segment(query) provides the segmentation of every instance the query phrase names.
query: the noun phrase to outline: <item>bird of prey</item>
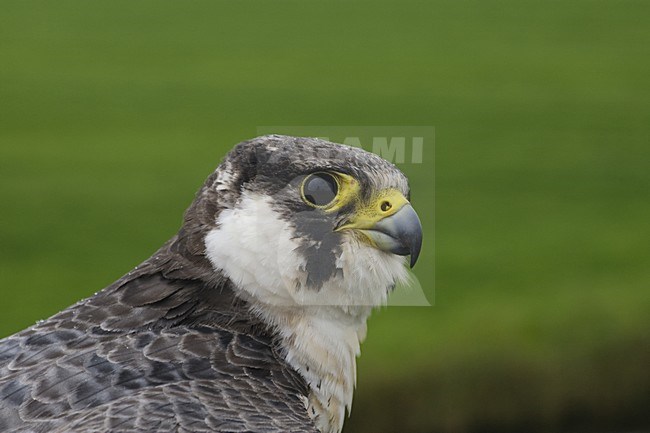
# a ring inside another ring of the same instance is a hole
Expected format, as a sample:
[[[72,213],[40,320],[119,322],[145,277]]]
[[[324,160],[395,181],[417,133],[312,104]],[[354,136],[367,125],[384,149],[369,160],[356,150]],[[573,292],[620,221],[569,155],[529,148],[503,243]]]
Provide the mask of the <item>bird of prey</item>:
[[[340,433],[346,412],[350,410],[356,373],[355,360],[366,331],[366,321],[372,308],[383,304],[396,283],[408,277],[407,266],[416,264],[423,235],[418,217],[410,203],[407,179],[394,165],[366,151],[317,139],[270,135],[237,144],[203,185],[186,212],[180,231],[144,262],[102,291],[23,331],[0,341],[0,431],[4,433],[191,432]]]

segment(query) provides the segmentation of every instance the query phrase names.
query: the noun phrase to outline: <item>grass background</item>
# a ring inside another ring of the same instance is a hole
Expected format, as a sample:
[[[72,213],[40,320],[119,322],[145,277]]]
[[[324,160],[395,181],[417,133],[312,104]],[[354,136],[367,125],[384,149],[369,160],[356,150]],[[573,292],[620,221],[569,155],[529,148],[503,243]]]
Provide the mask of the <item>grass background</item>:
[[[259,125],[433,125],[436,129],[435,176],[432,163],[405,167],[424,215],[426,245],[416,272],[430,299],[436,293],[433,308],[389,308],[374,315],[359,364],[359,384],[346,432],[615,431],[650,427],[650,313],[650,3],[645,1],[394,1],[308,2],[136,1],[2,1],[0,28],[0,336],[9,335],[106,286],[145,258],[174,233],[195,191],[231,145],[255,135]]]

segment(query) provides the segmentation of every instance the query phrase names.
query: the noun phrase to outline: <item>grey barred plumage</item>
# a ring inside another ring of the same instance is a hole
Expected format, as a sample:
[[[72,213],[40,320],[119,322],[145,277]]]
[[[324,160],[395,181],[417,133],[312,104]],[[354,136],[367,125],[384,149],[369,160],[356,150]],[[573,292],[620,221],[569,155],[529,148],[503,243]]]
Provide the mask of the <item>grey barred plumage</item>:
[[[391,164],[364,151],[315,139],[267,136],[238,144],[206,181],[186,213],[181,230],[149,259],[107,288],[32,327],[0,341],[0,431],[9,433],[44,432],[335,432],[341,429],[343,413],[351,401],[355,357],[370,308],[381,303],[397,279],[403,278],[403,253],[418,258],[421,230],[408,201],[407,179]],[[327,171],[338,177],[337,203],[328,208],[314,208],[299,194],[302,183],[311,173]],[[380,191],[383,202],[395,208],[376,218],[357,217],[360,208],[369,209]],[[344,347],[329,360],[318,358],[329,342]],[[308,341],[312,333],[322,333],[323,344]],[[349,198],[342,198],[349,181]],[[367,276],[365,267],[376,268]]]

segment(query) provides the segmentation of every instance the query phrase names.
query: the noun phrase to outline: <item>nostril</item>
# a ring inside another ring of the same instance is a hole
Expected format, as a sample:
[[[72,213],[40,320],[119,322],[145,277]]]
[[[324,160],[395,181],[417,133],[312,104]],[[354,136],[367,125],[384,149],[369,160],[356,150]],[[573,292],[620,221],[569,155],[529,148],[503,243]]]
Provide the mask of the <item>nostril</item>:
[[[385,212],[389,211],[392,207],[391,203],[388,201],[383,201],[380,206],[380,207],[383,212]]]

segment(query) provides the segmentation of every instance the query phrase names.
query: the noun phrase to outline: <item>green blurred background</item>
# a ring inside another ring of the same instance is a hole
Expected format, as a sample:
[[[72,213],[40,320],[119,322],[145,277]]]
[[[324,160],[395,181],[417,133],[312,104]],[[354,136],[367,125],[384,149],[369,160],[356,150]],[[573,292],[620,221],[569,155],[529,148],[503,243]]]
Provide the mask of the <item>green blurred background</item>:
[[[255,135],[259,125],[431,125],[436,127],[435,176],[432,163],[405,166],[424,217],[426,246],[416,272],[423,286],[435,307],[387,308],[373,316],[359,366],[358,390],[345,432],[493,432],[624,431],[650,427],[650,36],[650,1],[495,1],[367,2],[67,1],[45,2],[2,0],[0,18],[0,336],[9,335],[106,286],[149,255],[174,233],[195,191],[231,145]]]

